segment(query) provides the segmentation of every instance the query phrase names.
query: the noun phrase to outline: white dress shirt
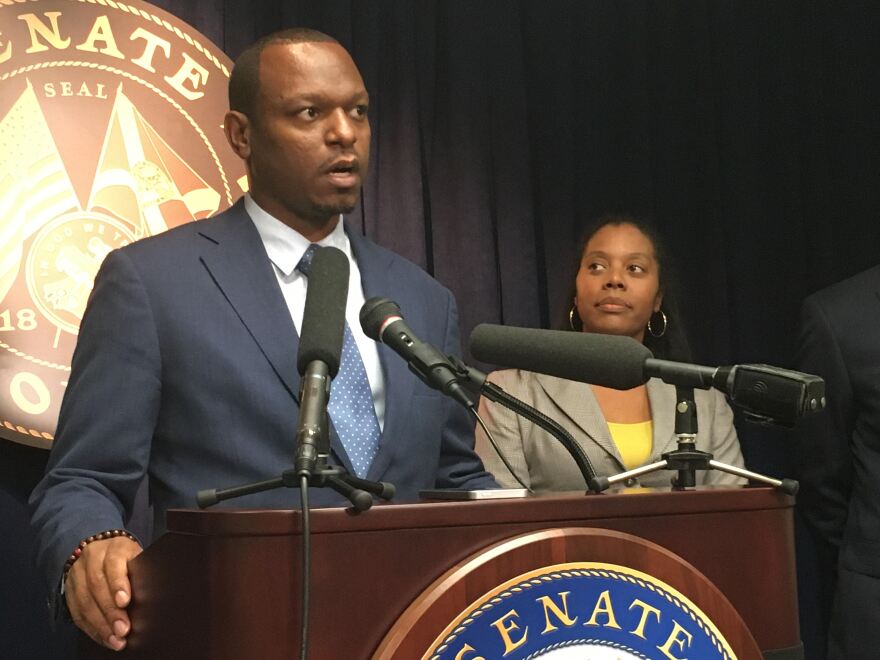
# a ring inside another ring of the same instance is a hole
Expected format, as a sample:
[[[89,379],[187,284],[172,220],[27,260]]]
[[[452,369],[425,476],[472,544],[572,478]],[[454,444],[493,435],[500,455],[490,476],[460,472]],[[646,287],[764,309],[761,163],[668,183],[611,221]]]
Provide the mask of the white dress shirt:
[[[310,244],[309,240],[261,208],[247,193],[244,198],[244,205],[258,232],[265,247],[298,334],[301,330],[307,287],[307,278],[295,268]],[[332,246],[342,251],[348,258],[350,266],[349,283],[346,310],[346,319],[356,343],[365,367],[380,428],[384,429],[385,385],[376,342],[364,335],[359,320],[359,312],[365,300],[359,269],[353,253],[340,216],[334,229],[328,236],[317,242],[322,246]]]

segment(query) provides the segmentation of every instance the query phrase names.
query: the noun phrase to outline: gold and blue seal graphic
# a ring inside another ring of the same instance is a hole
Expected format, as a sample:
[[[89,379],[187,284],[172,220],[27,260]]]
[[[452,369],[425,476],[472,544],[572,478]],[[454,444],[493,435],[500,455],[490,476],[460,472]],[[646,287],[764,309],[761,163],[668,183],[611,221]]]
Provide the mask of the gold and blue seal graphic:
[[[80,322],[98,270],[107,252],[181,224],[208,217],[230,206],[246,187],[243,166],[226,143],[222,125],[227,103],[227,88],[231,62],[221,50],[183,21],[142,0],[0,0],[0,437],[39,447],[51,446]]]
[[[732,660],[736,658],[730,646],[710,619],[684,595],[656,578],[631,568],[607,563],[579,562],[547,566],[516,577],[493,589],[475,601],[448,625],[423,656],[423,660],[636,660]]]

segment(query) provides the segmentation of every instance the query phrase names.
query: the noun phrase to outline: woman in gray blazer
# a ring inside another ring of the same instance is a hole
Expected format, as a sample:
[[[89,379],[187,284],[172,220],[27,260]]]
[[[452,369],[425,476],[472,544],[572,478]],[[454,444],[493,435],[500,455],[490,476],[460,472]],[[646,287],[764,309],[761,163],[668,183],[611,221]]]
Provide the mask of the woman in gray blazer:
[[[647,345],[656,356],[671,359],[686,359],[682,332],[662,307],[668,278],[664,253],[649,226],[629,216],[608,216],[600,219],[584,240],[568,319],[571,330],[630,336]],[[510,394],[546,414],[566,428],[585,451],[598,474],[608,476],[659,460],[660,455],[677,447],[674,431],[675,388],[656,379],[634,389],[622,391],[520,370],[505,370],[492,373],[489,379]],[[584,490],[585,482],[572,458],[561,444],[536,425],[483,398],[480,403],[480,413],[497,445],[521,482],[535,491]],[[732,412],[722,394],[714,390],[695,391],[698,421],[697,448],[711,452],[718,461],[740,466],[744,464],[734,425]],[[486,467],[503,487],[519,486],[479,425],[476,430],[476,448]],[[739,485],[743,480],[723,472],[710,470],[697,472],[697,484]],[[626,485],[669,486],[673,471],[659,471],[631,481]]]

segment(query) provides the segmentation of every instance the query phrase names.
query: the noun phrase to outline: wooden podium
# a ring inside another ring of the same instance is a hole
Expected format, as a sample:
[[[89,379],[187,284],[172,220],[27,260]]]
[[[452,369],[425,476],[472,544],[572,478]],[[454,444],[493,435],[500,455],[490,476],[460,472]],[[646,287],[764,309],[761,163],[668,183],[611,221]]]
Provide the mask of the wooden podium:
[[[487,579],[498,585],[513,574],[560,560],[590,560],[583,553],[605,553],[599,560],[646,561],[647,553],[617,551],[620,539],[635,536],[673,558],[681,566],[673,572],[658,566],[668,582],[711,614],[731,643],[743,636],[739,658],[760,657],[801,658],[796,592],[792,514],[793,498],[764,487],[677,492],[644,490],[594,496],[577,493],[519,499],[380,505],[361,515],[342,509],[313,510],[310,657],[318,659],[418,658],[448,623],[448,608],[441,607],[445,591],[459,589],[449,600],[452,607],[464,607]],[[169,510],[168,532],[131,563],[133,628],[126,654],[129,658],[208,660],[255,658],[263,660],[299,658],[301,518],[299,510]],[[495,556],[521,536],[532,544],[494,565]],[[736,613],[726,617],[709,598],[714,590],[724,594]],[[90,644],[90,657],[113,656]],[[677,574],[682,565],[696,575]],[[466,579],[478,580],[462,587]]]

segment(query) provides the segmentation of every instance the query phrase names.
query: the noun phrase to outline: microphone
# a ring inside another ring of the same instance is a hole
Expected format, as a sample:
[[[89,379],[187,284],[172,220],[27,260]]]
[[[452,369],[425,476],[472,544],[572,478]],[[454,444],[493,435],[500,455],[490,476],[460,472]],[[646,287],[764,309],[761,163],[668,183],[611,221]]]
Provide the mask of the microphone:
[[[705,389],[713,387],[728,395],[732,404],[742,409],[752,421],[769,422],[791,426],[803,415],[821,410],[825,405],[824,381],[816,376],[770,366],[749,364],[723,367],[709,367],[654,358],[649,349],[631,337],[575,332],[520,328],[483,324],[475,327],[470,340],[470,349],[475,358],[485,362],[547,374],[567,379],[618,389],[631,389],[655,377],[675,386]]]
[[[325,247],[317,250],[312,260],[308,275],[308,284],[296,366],[301,376],[300,411],[296,433],[297,446],[294,464],[298,476],[311,476],[319,458],[329,455],[327,411],[331,380],[339,371],[345,323],[345,314],[349,277],[349,262],[344,253],[334,247]]]
[[[470,335],[470,352],[477,359],[483,362],[556,376],[565,379],[592,383],[622,390],[631,389],[646,382],[642,364],[653,356],[649,349],[631,337],[600,334],[513,327],[489,324],[479,324]]]
[[[705,389],[712,387],[726,394],[732,405],[742,410],[750,421],[762,423],[773,423],[791,428],[805,415],[822,410],[826,406],[824,380],[817,376],[764,364],[745,364],[730,366],[710,367],[650,358],[644,362],[644,372],[647,378],[656,377],[672,385]]]
[[[749,419],[763,423],[775,423],[790,427],[794,426],[802,416],[823,410],[826,404],[824,380],[817,376],[764,364],[744,364],[731,367],[719,367],[718,378],[726,380],[726,392],[734,405],[742,409]]]
[[[362,328],[365,334],[372,339],[388,346],[407,362],[409,369],[427,385],[446,394],[468,408],[473,408],[475,405],[469,394],[460,385],[461,376],[457,374],[455,368],[447,357],[434,347],[418,339],[403,319],[401,310],[397,304],[385,298],[375,297],[366,301],[362,307],[359,316]]]
[[[409,367],[425,384],[453,398],[476,414],[475,405],[467,390],[483,395],[532,421],[559,440],[574,459],[589,486],[596,473],[586,454],[569,433],[555,421],[508,394],[504,390],[488,381],[486,375],[464,363],[456,357],[445,357],[436,348],[419,340],[404,322],[398,305],[390,300],[376,297],[365,301],[359,315],[363,330],[368,337],[386,344],[406,361]]]

